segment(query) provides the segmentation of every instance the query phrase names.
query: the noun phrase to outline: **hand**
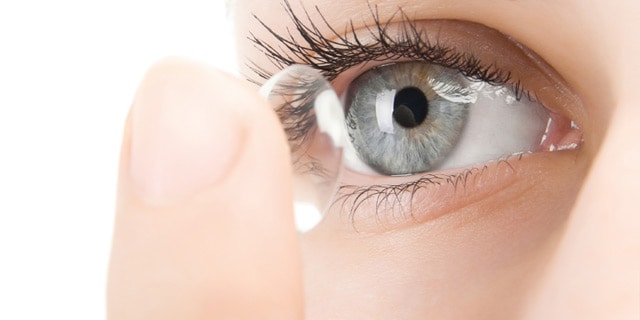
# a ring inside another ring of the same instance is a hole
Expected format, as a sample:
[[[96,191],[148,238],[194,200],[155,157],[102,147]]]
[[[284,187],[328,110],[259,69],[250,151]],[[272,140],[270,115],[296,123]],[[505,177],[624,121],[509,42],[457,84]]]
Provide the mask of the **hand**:
[[[291,178],[286,140],[275,115],[267,104],[248,83],[196,63],[172,59],[161,62],[151,68],[140,86],[127,120],[121,154],[116,219],[108,282],[107,319],[301,319],[303,311],[300,259],[292,213]]]

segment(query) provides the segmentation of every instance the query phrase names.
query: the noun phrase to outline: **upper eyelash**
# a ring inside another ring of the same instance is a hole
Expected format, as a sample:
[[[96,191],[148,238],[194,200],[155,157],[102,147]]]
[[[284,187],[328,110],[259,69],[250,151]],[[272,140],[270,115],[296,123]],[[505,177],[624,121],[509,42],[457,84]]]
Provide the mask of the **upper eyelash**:
[[[253,17],[280,43],[278,47],[269,44],[250,33],[249,40],[253,42],[255,47],[263,53],[278,70],[294,64],[305,64],[319,70],[330,82],[345,71],[364,62],[375,61],[386,61],[402,58],[406,58],[430,63],[457,70],[471,80],[487,82],[492,85],[503,85],[510,82],[518,101],[524,96],[532,100],[530,93],[525,90],[519,80],[512,81],[511,73],[503,71],[493,64],[485,65],[476,57],[468,53],[462,53],[441,45],[437,39],[433,43],[425,35],[427,31],[408,18],[400,7],[387,21],[382,21],[378,12],[377,6],[368,6],[375,26],[366,28],[371,38],[365,43],[358,38],[353,21],[348,21],[342,34],[330,25],[316,5],[315,9],[335,40],[330,39],[322,33],[305,8],[302,8],[306,18],[306,22],[299,18],[293,10],[288,0],[284,0],[283,7],[295,27],[297,33],[304,41],[297,41],[288,27],[286,36],[279,34],[269,27],[255,13]],[[256,73],[260,78],[267,79],[274,74],[253,62],[249,62],[248,67]],[[395,38],[388,34],[387,30],[394,18],[399,15],[403,18],[397,23],[400,27],[400,34]]]
[[[288,0],[284,0],[282,6],[292,22],[299,36],[303,39],[303,43],[299,43],[288,28],[286,36],[279,34],[269,27],[254,13],[254,18],[281,44],[277,47],[261,40],[251,33],[249,39],[269,60],[279,70],[294,64],[305,64],[320,71],[330,82],[341,73],[364,62],[373,61],[386,61],[401,58],[406,58],[428,62],[457,70],[471,80],[482,81],[494,85],[503,85],[510,82],[512,73],[502,71],[493,64],[483,66],[479,59],[470,54],[457,52],[450,48],[444,47],[437,41],[431,43],[425,35],[426,31],[420,28],[405,15],[401,8],[383,23],[376,7],[369,7],[374,23],[374,29],[366,27],[372,39],[368,44],[363,43],[358,37],[352,20],[347,24],[344,33],[340,34],[328,22],[317,6],[315,8],[325,25],[337,40],[331,40],[322,33],[305,8],[306,23],[295,14]],[[311,111],[313,103],[303,94],[314,84],[298,84],[300,95],[290,96],[292,102],[305,102],[295,105],[284,105],[276,110],[282,122],[286,122],[285,129],[290,142],[294,142],[303,139],[314,126],[315,119]],[[395,15],[401,15],[402,19],[399,23],[401,32],[398,40],[388,34],[387,29]],[[536,100],[529,92],[525,90],[519,80],[510,85],[518,102],[524,95],[531,100]],[[262,79],[268,79],[274,75],[263,67],[250,60],[248,67]],[[260,81],[250,79],[253,83],[261,85]],[[347,35],[352,35],[351,41]]]

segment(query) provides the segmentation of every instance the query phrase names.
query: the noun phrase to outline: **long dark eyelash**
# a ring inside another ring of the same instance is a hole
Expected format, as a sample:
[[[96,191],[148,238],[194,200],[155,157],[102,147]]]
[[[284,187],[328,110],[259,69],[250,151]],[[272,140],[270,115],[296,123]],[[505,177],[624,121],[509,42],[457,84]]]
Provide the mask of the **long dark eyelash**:
[[[311,129],[315,126],[315,114],[312,109],[319,90],[323,84],[319,80],[301,73],[290,74],[288,79],[284,81],[279,81],[273,88],[270,94],[280,98],[278,102],[281,104],[277,106],[276,111],[293,151],[296,151],[298,146],[304,145],[305,141],[309,134]]]
[[[352,20],[347,23],[342,34],[330,25],[318,7],[314,7],[323,23],[336,40],[332,40],[322,33],[305,8],[303,10],[306,19],[302,20],[293,10],[288,0],[284,0],[282,6],[295,28],[295,32],[304,40],[300,43],[293,35],[292,31],[288,27],[285,35],[281,35],[268,26],[255,13],[253,17],[280,43],[276,47],[258,38],[251,32],[249,39],[268,59],[277,70],[296,64],[305,64],[317,70],[330,81],[346,70],[365,62],[374,61],[387,61],[402,58],[424,61],[457,70],[471,80],[486,82],[493,85],[502,85],[510,82],[512,73],[502,71],[493,64],[483,66],[479,59],[470,54],[457,52],[441,45],[438,41],[432,42],[425,36],[426,31],[417,27],[416,23],[409,19],[401,8],[384,22],[378,12],[377,6],[368,6],[374,22],[373,27],[366,27],[371,38],[366,44],[359,39]],[[276,109],[281,121],[289,123],[285,128],[291,144],[302,138],[313,128],[315,118],[312,114],[312,103],[297,103],[308,98],[292,97],[298,105],[289,104]],[[265,80],[274,75],[266,68],[250,61],[248,67],[259,77]],[[395,39],[386,31],[396,15],[401,15],[402,20],[398,23],[401,27],[400,35]],[[524,96],[534,100],[529,92],[525,90],[519,81],[513,81],[512,87],[517,101]],[[300,83],[300,91],[313,89]],[[249,78],[253,82],[261,86],[261,80]]]
[[[357,34],[352,20],[345,25],[344,32],[340,33],[330,25],[318,7],[314,8],[335,41],[323,34],[318,26],[311,18],[308,11],[303,8],[306,20],[302,20],[293,10],[289,2],[284,0],[283,7],[295,27],[295,31],[304,41],[299,42],[288,27],[286,35],[279,34],[269,27],[254,13],[254,18],[280,43],[277,47],[259,39],[252,32],[249,38],[258,50],[262,51],[278,70],[293,64],[306,64],[320,71],[327,79],[332,80],[345,71],[364,62],[375,61],[386,61],[403,58],[427,62],[456,70],[470,79],[478,81],[483,81],[493,85],[503,85],[511,81],[511,73],[502,71],[493,64],[483,65],[479,59],[470,54],[457,52],[441,45],[438,41],[432,42],[426,36],[426,29],[420,29],[399,7],[397,12],[385,21],[381,20],[377,6],[369,6],[374,25],[366,27],[371,39],[364,44]],[[273,75],[270,71],[250,61],[249,67],[261,78],[266,79]],[[387,31],[394,18],[399,15],[403,18],[399,21],[400,34],[393,37]],[[512,84],[517,99],[527,94],[518,80]]]

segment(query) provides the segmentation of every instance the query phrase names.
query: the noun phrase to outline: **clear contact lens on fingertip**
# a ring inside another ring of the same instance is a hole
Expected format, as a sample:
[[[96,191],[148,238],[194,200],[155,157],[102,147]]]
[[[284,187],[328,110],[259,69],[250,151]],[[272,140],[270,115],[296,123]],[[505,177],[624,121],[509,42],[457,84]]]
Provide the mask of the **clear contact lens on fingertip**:
[[[311,67],[300,65],[292,65],[277,73],[262,85],[260,92],[274,108],[281,122],[289,144],[292,162],[294,189],[294,208],[296,227],[301,233],[311,230],[323,219],[324,215],[337,191],[339,178],[342,166],[342,153],[346,140],[345,116],[343,106],[329,82],[317,71]]]

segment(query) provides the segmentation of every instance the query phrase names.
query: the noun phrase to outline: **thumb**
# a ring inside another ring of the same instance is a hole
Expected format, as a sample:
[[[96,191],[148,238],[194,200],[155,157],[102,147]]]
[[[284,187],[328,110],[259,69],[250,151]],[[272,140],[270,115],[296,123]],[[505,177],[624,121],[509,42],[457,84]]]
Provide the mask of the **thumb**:
[[[290,163],[286,141],[275,115],[255,91],[239,80],[191,62],[167,60],[152,67],[139,88],[125,130],[119,177],[117,210],[109,273],[107,296],[107,319],[302,319],[302,292],[300,260],[293,221]]]

